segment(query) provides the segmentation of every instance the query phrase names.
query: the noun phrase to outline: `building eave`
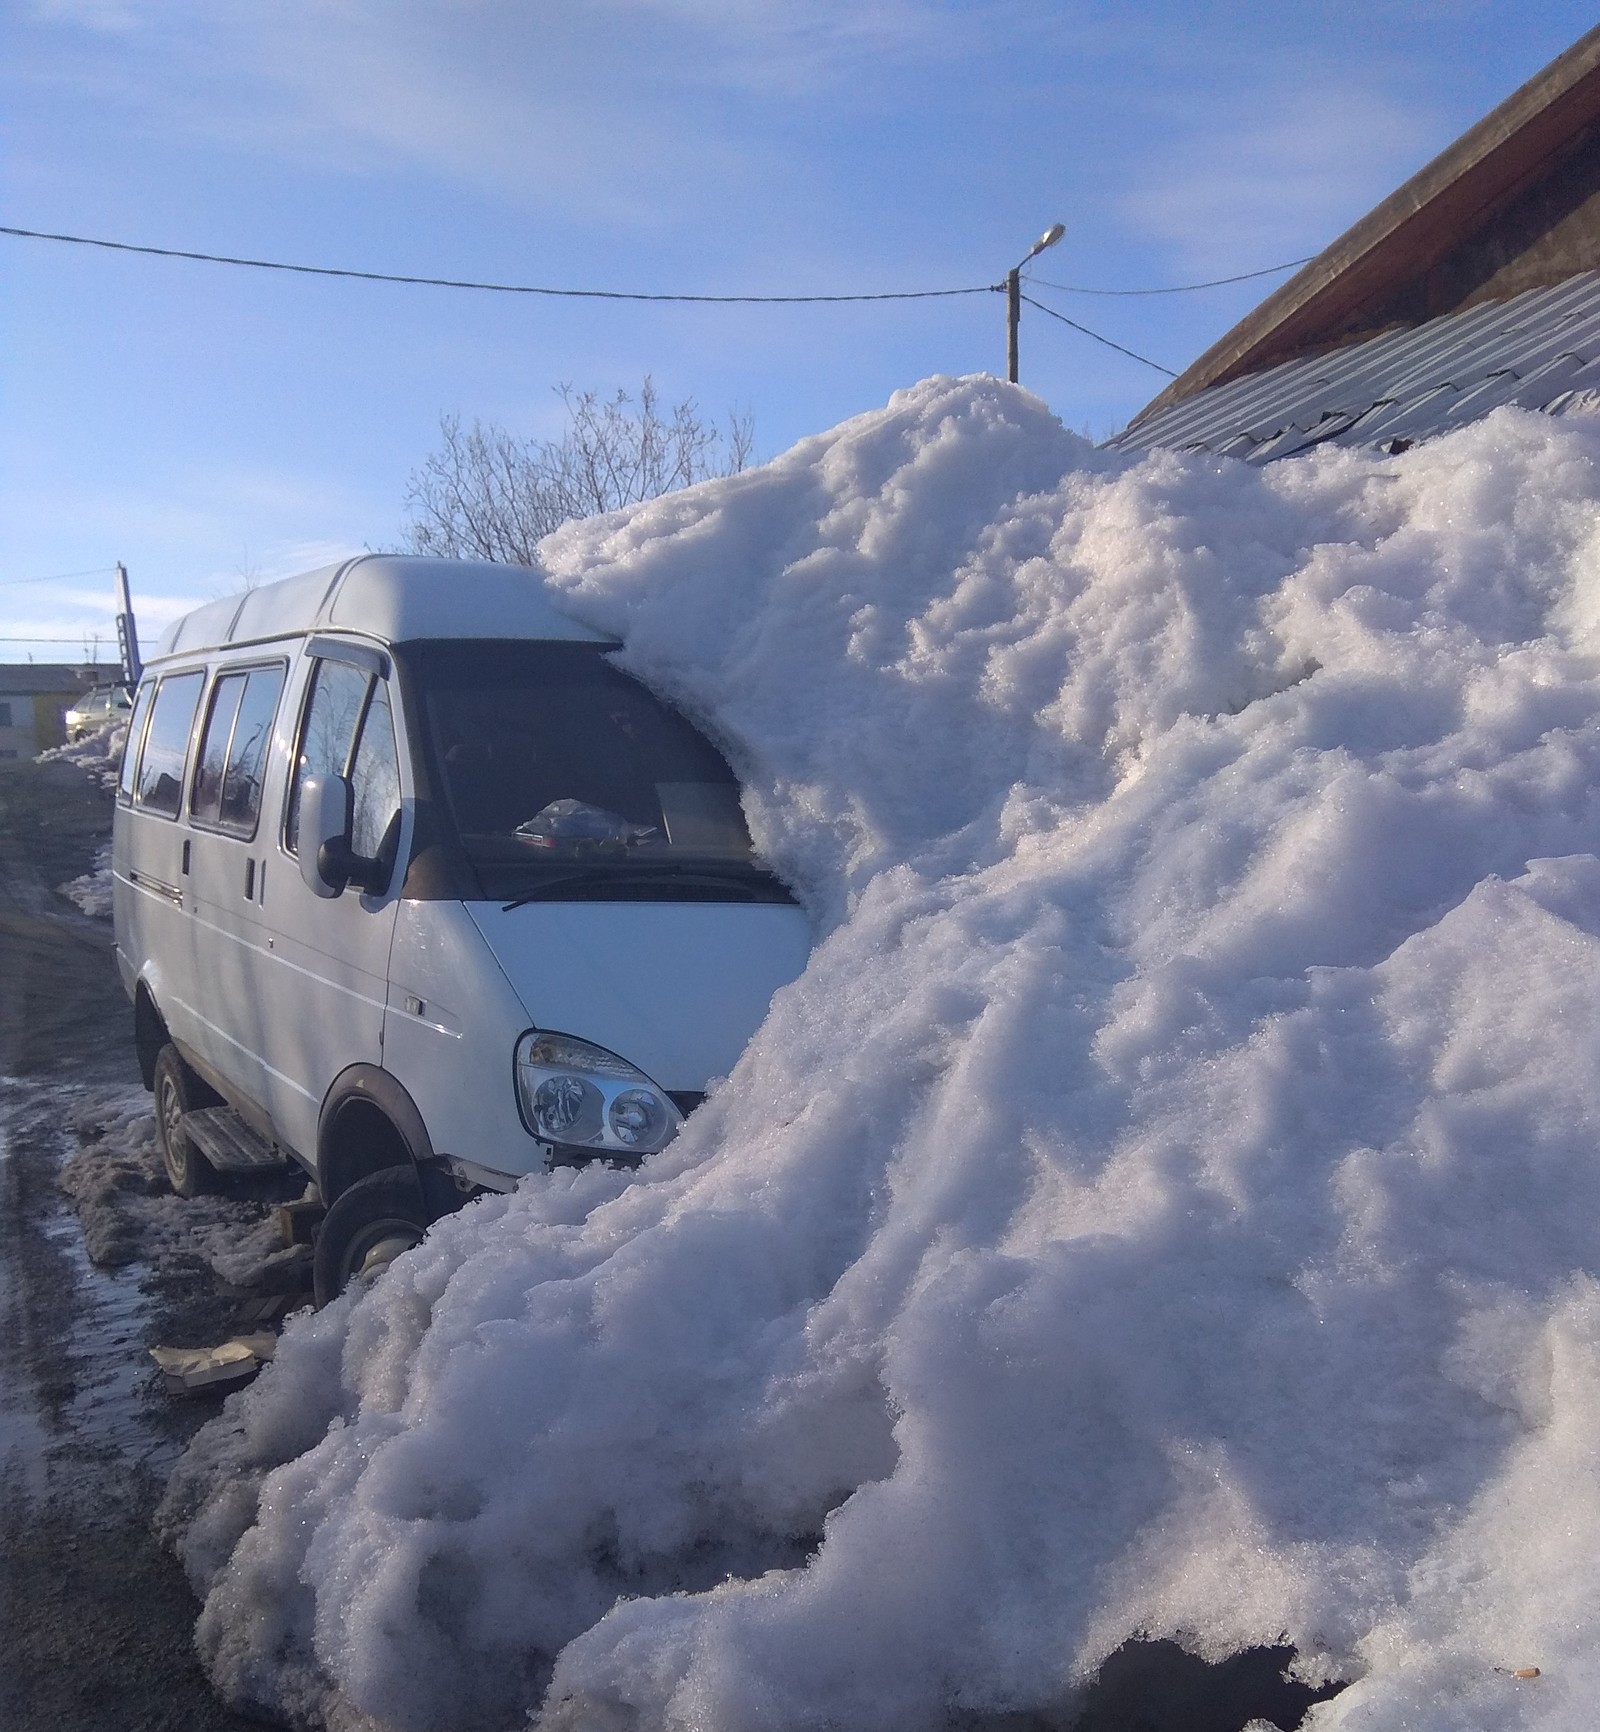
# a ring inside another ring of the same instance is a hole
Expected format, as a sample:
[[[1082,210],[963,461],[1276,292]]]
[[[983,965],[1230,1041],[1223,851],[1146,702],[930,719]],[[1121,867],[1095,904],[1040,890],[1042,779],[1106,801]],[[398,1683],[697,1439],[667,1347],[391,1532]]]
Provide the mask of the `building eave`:
[[[1346,232],[1223,337],[1136,415],[1131,425],[1202,390],[1339,342],[1351,334],[1370,335],[1358,322],[1361,308],[1380,302],[1396,284],[1429,268],[1466,234],[1531,183],[1600,117],[1600,28],[1595,27]]]

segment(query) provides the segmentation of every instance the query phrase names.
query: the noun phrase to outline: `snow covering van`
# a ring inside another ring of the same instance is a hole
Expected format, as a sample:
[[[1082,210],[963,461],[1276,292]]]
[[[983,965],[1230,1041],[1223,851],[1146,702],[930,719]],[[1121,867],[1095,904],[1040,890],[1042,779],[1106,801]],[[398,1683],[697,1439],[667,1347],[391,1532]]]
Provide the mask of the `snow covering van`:
[[[782,883],[754,857],[734,774],[710,740],[612,662],[619,644],[556,611],[531,570],[467,562],[367,556],[196,609],[168,630],[137,691],[119,783],[113,850],[116,949],[168,1175],[180,1195],[204,1189],[216,1171],[299,1162],[324,1206],[313,1263],[319,1304],[417,1242],[432,1222],[480,1190],[507,1190],[533,1171],[598,1159],[632,1164],[667,1143],[760,1024],[774,991],[804,968],[809,924]]]

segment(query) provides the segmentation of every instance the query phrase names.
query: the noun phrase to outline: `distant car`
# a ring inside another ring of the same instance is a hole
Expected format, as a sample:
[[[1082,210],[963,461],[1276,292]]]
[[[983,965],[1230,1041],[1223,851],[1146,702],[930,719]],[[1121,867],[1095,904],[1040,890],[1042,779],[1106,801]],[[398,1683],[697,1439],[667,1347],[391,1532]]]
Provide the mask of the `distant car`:
[[[131,701],[125,689],[119,685],[95,686],[80,697],[74,706],[65,712],[64,718],[68,743],[75,743],[98,731],[110,721],[125,721],[131,711]]]

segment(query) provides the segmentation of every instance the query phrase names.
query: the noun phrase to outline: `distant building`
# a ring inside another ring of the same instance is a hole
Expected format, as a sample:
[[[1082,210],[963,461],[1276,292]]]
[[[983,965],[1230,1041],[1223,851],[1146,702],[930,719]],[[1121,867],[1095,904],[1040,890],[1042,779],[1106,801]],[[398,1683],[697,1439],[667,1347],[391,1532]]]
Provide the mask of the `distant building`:
[[[1397,450],[1508,403],[1558,414],[1600,400],[1600,32],[1597,26],[1325,250],[1201,356],[1109,442],[1115,447],[1202,449],[1262,462],[1329,442]]]
[[[95,681],[116,678],[116,669],[88,664],[0,663],[0,760],[25,759],[65,742],[65,712]]]

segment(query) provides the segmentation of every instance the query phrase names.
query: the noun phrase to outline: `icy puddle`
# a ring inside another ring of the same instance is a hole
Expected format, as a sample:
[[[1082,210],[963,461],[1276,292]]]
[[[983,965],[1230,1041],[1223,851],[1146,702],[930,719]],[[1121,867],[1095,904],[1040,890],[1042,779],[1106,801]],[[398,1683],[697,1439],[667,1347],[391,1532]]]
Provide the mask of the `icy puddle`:
[[[262,1197],[221,1196],[188,1202],[168,1194],[154,1147],[148,1097],[138,1089],[0,1078],[0,1167],[9,1207],[0,1252],[0,1316],[6,1320],[7,1351],[0,1353],[0,1430],[9,1482],[41,1496],[78,1461],[111,1459],[164,1478],[203,1414],[216,1410],[219,1390],[195,1404],[167,1392],[148,1348],[158,1343],[204,1345],[227,1338],[230,1322],[252,1292],[293,1285],[305,1254],[284,1255]]]
[[[0,1338],[6,1345],[0,1348],[0,1485],[8,1496],[38,1499],[46,1489],[46,1455],[51,1436],[40,1412],[37,1394],[22,1354],[23,1273],[11,1229],[0,1229]],[[13,1153],[4,1113],[0,1110],[0,1197],[11,1198],[10,1167]],[[9,1079],[0,1078],[0,1092],[10,1088]]]
[[[184,1437],[163,1419],[146,1343],[154,1326],[153,1304],[140,1287],[141,1268],[97,1269],[86,1255],[81,1227],[56,1178],[76,1146],[69,1115],[93,1092],[67,1084],[0,1078],[0,1171],[4,1174],[7,1221],[0,1247],[0,1314],[5,1317],[8,1349],[0,1358],[0,1408],[8,1482],[34,1498],[58,1489],[82,1460],[108,1457],[164,1475],[181,1449]]]
[[[158,1404],[157,1375],[145,1347],[153,1332],[153,1305],[140,1289],[140,1269],[100,1270],[89,1262],[78,1225],[69,1215],[50,1224],[49,1237],[60,1249],[86,1297],[85,1317],[70,1347],[78,1389],[62,1410],[62,1421],[76,1444],[112,1453],[165,1475],[182,1448],[179,1439],[152,1426],[152,1408]]]

